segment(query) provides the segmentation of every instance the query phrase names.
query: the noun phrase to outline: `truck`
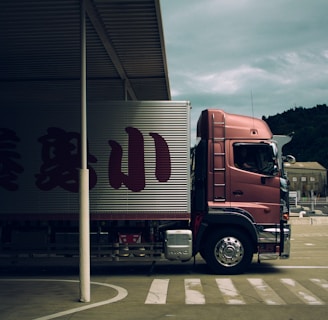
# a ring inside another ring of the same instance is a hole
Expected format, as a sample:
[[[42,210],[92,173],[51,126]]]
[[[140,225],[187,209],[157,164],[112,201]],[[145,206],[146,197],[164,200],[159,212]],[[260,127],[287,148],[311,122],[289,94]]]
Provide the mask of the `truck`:
[[[219,109],[206,109],[201,112],[197,124],[197,142],[195,146],[190,145],[191,125],[190,114],[191,104],[187,101],[104,101],[88,103],[87,120],[87,161],[89,172],[90,220],[90,256],[111,262],[118,261],[156,261],[165,259],[175,261],[187,261],[199,254],[205,261],[211,271],[217,274],[235,274],[245,272],[256,254],[258,261],[289,257],[291,229],[289,223],[288,180],[283,170],[283,161],[293,159],[281,155],[283,137],[275,138],[265,121],[252,117],[229,113]],[[81,163],[80,107],[71,102],[54,101],[45,104],[31,103],[3,106],[0,112],[0,251],[0,255],[43,256],[74,256],[79,254],[79,170]]]

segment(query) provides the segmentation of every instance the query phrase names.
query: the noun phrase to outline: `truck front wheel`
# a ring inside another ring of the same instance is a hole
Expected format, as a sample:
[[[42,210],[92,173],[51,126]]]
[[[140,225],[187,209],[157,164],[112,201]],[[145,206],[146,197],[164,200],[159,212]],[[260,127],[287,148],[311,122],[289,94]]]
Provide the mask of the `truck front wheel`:
[[[216,274],[234,274],[243,273],[252,261],[253,253],[253,247],[249,237],[240,231],[235,229],[227,229],[225,230],[215,231],[209,235],[204,250],[204,257],[209,268]]]

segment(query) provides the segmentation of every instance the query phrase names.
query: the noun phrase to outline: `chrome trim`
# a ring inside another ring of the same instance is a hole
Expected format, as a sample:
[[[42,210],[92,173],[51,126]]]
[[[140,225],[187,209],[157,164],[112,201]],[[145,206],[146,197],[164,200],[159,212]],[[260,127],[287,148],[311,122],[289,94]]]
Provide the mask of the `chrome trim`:
[[[258,241],[259,245],[264,244],[275,244],[279,247],[281,245],[280,240],[280,225],[274,225],[266,226],[260,225],[262,226],[257,226],[258,236]],[[259,258],[265,260],[281,258],[281,259],[285,259],[289,258],[290,254],[290,249],[291,227],[289,224],[284,225],[283,248],[283,252],[262,252],[264,253],[259,252]]]
[[[285,259],[289,258],[290,254],[290,250],[291,232],[291,226],[287,224],[284,227],[284,249],[280,256],[281,259]]]
[[[259,259],[260,261],[265,260],[277,260],[279,256],[278,253],[263,253],[261,254],[260,252],[259,257]]]

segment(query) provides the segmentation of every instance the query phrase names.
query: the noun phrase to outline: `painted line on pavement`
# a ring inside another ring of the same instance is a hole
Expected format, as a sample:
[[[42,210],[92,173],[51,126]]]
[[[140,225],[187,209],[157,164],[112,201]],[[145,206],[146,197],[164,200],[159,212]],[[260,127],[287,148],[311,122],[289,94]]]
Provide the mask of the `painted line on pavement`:
[[[145,304],[166,304],[167,294],[168,293],[169,279],[154,279],[152,282],[151,286],[146,299]]]
[[[244,300],[237,290],[232,281],[230,278],[224,278],[222,279],[216,279],[216,282],[219,289],[223,296],[225,303],[228,304],[242,305],[246,303],[245,302]]]
[[[188,304],[205,304],[205,297],[203,291],[202,285],[201,284],[201,280],[197,278],[198,279],[184,279],[185,289],[185,303]]]
[[[127,290],[121,287],[109,284],[97,282],[90,282],[90,284],[103,286],[111,288],[117,291],[118,293],[116,296],[110,299],[90,304],[80,307],[67,310],[53,314],[39,317],[32,320],[47,320],[56,318],[74,313],[79,312],[97,307],[116,302],[121,300],[125,298],[128,294]],[[7,281],[30,282],[62,282],[79,283],[79,280],[66,280],[46,279],[0,279],[0,281]]]
[[[263,279],[259,278],[248,278],[249,283],[254,287],[259,296],[261,296],[264,301],[267,305],[284,305],[286,304],[276,293]]]
[[[310,279],[311,281],[323,289],[327,291],[328,291],[328,281],[324,279]]]
[[[284,279],[280,279],[281,283],[282,283],[293,293],[300,299],[307,304],[312,305],[322,305],[325,303],[324,302],[296,281],[292,279],[288,278],[282,278]]]
[[[274,268],[285,269],[328,269],[328,266],[274,266]],[[271,265],[270,267],[272,267]]]

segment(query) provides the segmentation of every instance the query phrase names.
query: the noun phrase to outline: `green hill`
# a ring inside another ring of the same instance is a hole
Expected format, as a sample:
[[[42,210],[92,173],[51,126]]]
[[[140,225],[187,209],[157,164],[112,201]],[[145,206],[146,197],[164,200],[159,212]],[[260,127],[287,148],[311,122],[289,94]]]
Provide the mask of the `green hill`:
[[[301,162],[312,161],[317,161],[326,168],[328,168],[328,108],[326,104],[322,104],[312,108],[297,107],[276,115],[267,117],[262,117],[263,120],[267,122],[274,134],[287,134],[294,132],[293,140],[283,148],[284,154],[290,154],[296,157],[296,160]]]

